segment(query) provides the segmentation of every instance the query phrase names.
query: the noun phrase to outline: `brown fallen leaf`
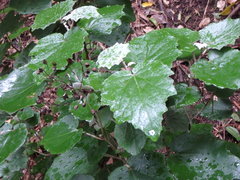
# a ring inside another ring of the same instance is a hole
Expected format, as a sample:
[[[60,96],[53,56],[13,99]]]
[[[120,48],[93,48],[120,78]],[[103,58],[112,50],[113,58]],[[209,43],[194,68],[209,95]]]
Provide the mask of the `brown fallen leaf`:
[[[199,24],[200,29],[201,28],[209,24],[211,20],[210,19],[209,17],[202,19],[200,23]]]

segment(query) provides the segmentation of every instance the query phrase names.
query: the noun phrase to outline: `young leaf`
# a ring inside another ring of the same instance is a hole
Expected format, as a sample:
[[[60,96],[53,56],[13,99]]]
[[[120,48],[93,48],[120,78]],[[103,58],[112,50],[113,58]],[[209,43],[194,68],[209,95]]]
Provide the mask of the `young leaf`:
[[[76,22],[80,19],[86,18],[84,19],[97,18],[102,16],[98,13],[98,12],[96,7],[92,6],[82,6],[78,8],[73,10],[70,14],[62,18],[62,19],[66,21],[70,19]]]
[[[32,105],[35,103],[37,95],[43,87],[42,87],[36,83],[33,79],[33,74],[32,76],[33,71],[25,67],[17,69],[16,69],[9,74],[5,79],[1,80],[0,81],[0,110],[3,110],[9,112],[14,112],[25,107]]]
[[[0,129],[0,163],[4,161],[9,155],[17,151],[24,143],[27,137],[27,130],[25,125],[23,124],[19,124],[15,126],[14,129],[11,129],[11,127],[4,129]]]
[[[94,165],[89,163],[87,155],[87,152],[83,149],[74,147],[74,148],[68,151],[54,159],[54,161],[50,168],[48,170],[45,176],[45,180],[60,179],[64,178],[65,180],[69,180],[75,175],[80,173],[82,174],[86,174],[93,170]]]
[[[177,42],[178,40],[174,37],[170,35],[166,32],[160,30],[156,30],[134,39],[129,42],[129,46],[130,52],[125,59],[130,62],[134,62],[139,63],[144,62],[149,63],[154,61],[159,62],[160,62],[166,65],[171,66],[173,61],[175,61],[177,57],[182,54],[181,53],[176,46],[178,46]]]
[[[197,48],[193,43],[199,40],[200,38],[200,36],[198,32],[197,31],[193,31],[189,29],[184,28],[180,29],[170,28],[164,28],[160,31],[166,32],[170,35],[176,38],[178,43],[178,47],[182,54],[179,58],[185,58],[192,57],[193,52],[194,53],[196,54],[200,52]]]
[[[227,126],[226,129],[226,131],[232,135],[237,141],[240,141],[240,135],[239,131],[235,128],[230,126]]]
[[[223,47],[229,44],[234,44],[235,40],[240,36],[240,19],[230,19],[228,18],[224,20],[217,23],[213,23],[207,26],[203,29],[199,31],[201,38],[201,42],[206,43],[208,46],[208,48],[218,49],[219,50]]]
[[[73,128],[64,122],[61,122],[45,128],[45,133],[41,142],[42,145],[44,145],[44,148],[50,152],[52,154],[58,154],[66,152],[68,150],[74,146],[80,139],[82,134],[82,130],[80,130]]]
[[[117,125],[115,127],[114,132],[114,136],[116,139],[120,147],[124,148],[126,151],[133,155],[138,155],[144,146],[146,141],[146,137],[143,132],[137,129],[136,131],[132,125],[128,123],[123,123],[125,124]]]
[[[107,67],[109,70],[112,66],[116,65],[119,65],[127,55],[130,51],[129,48],[129,44],[122,44],[116,43],[115,45],[111,47],[106,49],[99,54],[97,62],[100,68],[101,67]]]
[[[75,1],[71,0],[68,0],[61,2],[55,5],[50,8],[42,10],[36,17],[33,25],[32,26],[32,30],[39,29],[39,28],[44,29],[49,26],[49,25],[54,23],[65,15],[70,11],[71,11],[73,6],[75,3]]]
[[[44,65],[40,62],[45,59],[46,59],[49,64],[52,65],[52,63],[56,63],[56,67],[57,69],[61,69],[63,70],[67,64],[67,58],[71,58],[73,53],[80,52],[83,48],[83,43],[87,34],[83,29],[76,28],[66,32],[63,37],[63,35],[59,33],[55,33],[47,36],[39,40],[38,44],[31,50],[30,55],[34,57],[33,58],[29,65],[29,67],[35,70],[39,68]]]
[[[236,50],[230,50],[228,51],[218,58],[210,61],[205,61],[203,60],[199,61],[192,66],[191,69],[195,77],[203,81],[207,84],[211,85],[211,84],[216,86],[220,88],[239,89],[240,87],[240,75],[239,71],[240,67],[240,60],[239,62],[240,55],[240,51]]]
[[[127,71],[123,71],[117,72],[104,81],[103,85],[102,96],[102,103],[110,106],[112,111],[114,112],[114,116],[117,122],[120,123],[127,121],[133,125],[137,129],[144,131],[147,136],[149,136],[152,140],[156,141],[161,131],[162,127],[161,123],[162,119],[162,115],[167,109],[165,103],[168,97],[175,94],[175,89],[173,85],[173,81],[168,77],[173,73],[166,65],[158,64],[150,64],[146,65],[142,69],[140,64],[132,70],[134,72]]]

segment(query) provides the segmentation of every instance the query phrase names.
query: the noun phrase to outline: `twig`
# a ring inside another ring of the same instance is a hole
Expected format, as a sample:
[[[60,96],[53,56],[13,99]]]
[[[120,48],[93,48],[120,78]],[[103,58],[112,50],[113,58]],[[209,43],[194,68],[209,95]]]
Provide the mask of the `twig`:
[[[84,134],[91,137],[99,140],[104,141],[104,139],[89,133],[85,132]]]
[[[204,19],[209,5],[209,0],[208,0],[204,11],[203,18]]]
[[[228,16],[227,18],[231,18],[234,14],[235,16],[235,12],[236,14],[240,9],[240,4],[238,4],[232,11]]]

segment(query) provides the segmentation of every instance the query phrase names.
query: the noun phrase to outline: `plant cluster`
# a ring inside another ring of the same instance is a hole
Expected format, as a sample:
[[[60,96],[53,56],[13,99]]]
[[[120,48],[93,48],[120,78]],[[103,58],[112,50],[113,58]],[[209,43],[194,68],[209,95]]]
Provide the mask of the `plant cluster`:
[[[144,35],[125,42],[126,37],[131,33],[130,22],[135,20],[129,0],[122,0],[87,2],[67,0],[52,4],[50,0],[29,1],[11,0],[9,6],[1,11],[7,14],[0,24],[0,37],[3,41],[0,45],[0,58],[14,59],[13,69],[2,69],[0,80],[0,177],[4,179],[18,179],[27,174],[45,179],[111,179],[232,179],[240,177],[240,149],[237,144],[217,139],[212,133],[212,124],[197,123],[196,117],[205,117],[211,122],[240,121],[237,113],[232,113],[232,104],[229,99],[240,86],[240,54],[239,47],[233,45],[240,34],[240,19],[226,19],[217,23],[213,23],[199,31],[193,31],[185,28],[181,29],[166,28],[152,31]],[[22,46],[21,35],[29,33],[34,40],[23,48],[9,55],[7,51],[10,47]],[[183,64],[191,70],[184,70],[187,81],[173,81],[174,69]],[[236,141],[240,141],[240,134],[235,127],[225,124],[224,128]],[[204,82],[204,89],[212,93],[207,101],[195,83]],[[33,24],[28,26],[23,17],[29,17],[29,14],[36,14]]]

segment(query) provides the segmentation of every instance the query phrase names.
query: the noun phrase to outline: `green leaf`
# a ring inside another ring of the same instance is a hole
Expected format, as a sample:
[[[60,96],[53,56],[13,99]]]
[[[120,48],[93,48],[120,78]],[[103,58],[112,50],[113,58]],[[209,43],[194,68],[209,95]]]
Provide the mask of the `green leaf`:
[[[120,167],[116,169],[112,172],[108,178],[110,180],[120,180],[124,179],[129,180],[145,180],[149,179],[158,180],[162,179],[166,180],[170,180],[174,179],[172,175],[169,172],[164,162],[165,161],[163,156],[159,153],[142,153],[136,156],[132,156],[128,161],[128,165],[130,165],[130,169],[125,166]]]
[[[0,129],[0,163],[4,161],[7,158],[13,153],[17,151],[24,143],[26,138],[27,138],[27,130],[25,125],[23,124],[19,124],[15,126],[14,129],[9,128],[7,129]]]
[[[45,37],[39,40],[38,44],[31,50],[30,55],[34,57],[30,63],[29,67],[35,69],[35,70],[39,68],[39,66],[43,66],[41,62],[42,60],[47,59],[47,62],[51,65],[52,63],[56,63],[56,68],[59,69],[63,70],[67,64],[67,59],[72,57],[72,54],[81,51],[83,48],[83,43],[87,34],[83,29],[76,28],[66,32],[63,37],[63,35],[59,33],[55,33]]]
[[[149,153],[145,152],[143,152],[139,154],[140,155],[130,157],[128,161],[128,163],[132,169],[143,175],[145,175],[149,177],[148,179],[164,179],[168,180],[173,179],[172,175],[170,174],[168,169],[165,163],[165,158],[162,154],[154,152]]]
[[[106,142],[100,141],[91,137],[87,136],[83,136],[81,140],[76,146],[77,147],[83,148],[87,153],[87,155],[89,163],[94,166],[99,163],[99,162],[103,157],[108,150],[108,144]],[[97,148],[97,152],[96,150]]]
[[[45,146],[44,147],[46,150],[53,154],[58,154],[63,153],[70,149],[71,148],[81,139],[82,132],[81,128],[80,130],[73,128],[64,122],[60,122],[48,127],[46,127],[44,131],[45,131],[42,141],[40,143]]]
[[[240,135],[239,131],[235,128],[230,126],[227,126],[226,129],[226,131],[232,135],[237,141],[240,141]]]
[[[212,136],[210,131],[206,134],[206,125],[194,125],[190,133],[186,133],[177,137],[171,146],[171,149],[176,153],[171,155],[167,161],[167,163],[171,171],[177,179],[232,179],[239,178],[240,168],[240,159],[229,151],[227,147],[227,142],[216,140],[216,138]],[[232,146],[237,146],[234,144],[228,144]]]
[[[69,108],[69,111],[77,118],[81,120],[92,120],[93,116],[92,110],[97,111],[99,109],[100,105],[100,103],[98,101],[98,96],[95,94],[89,94],[84,101],[80,100],[79,100],[72,102]]]
[[[139,130],[135,130],[133,126],[132,125],[128,123],[123,123],[125,124],[117,125],[115,127],[114,132],[114,136],[116,139],[120,147],[124,148],[126,151],[133,155],[138,155],[144,146],[146,141],[146,137],[143,132]]]
[[[89,175],[85,175],[79,174],[81,175],[76,175],[70,180],[94,180],[94,177]]]
[[[198,101],[201,97],[199,92],[197,88],[198,87],[193,86],[189,87],[185,84],[183,83],[179,83],[181,84],[177,84],[175,87],[177,91],[177,95],[176,95],[171,98],[174,98],[176,107],[179,108],[189,105],[190,105]]]
[[[90,19],[87,21],[80,22],[80,24],[79,25],[84,27],[87,31],[89,31],[91,35],[100,37],[104,35],[110,35],[114,29],[115,29],[121,25],[122,23],[120,19],[124,14],[123,10],[123,6],[116,5],[114,6],[109,6],[99,9],[98,10],[101,16],[98,18],[94,18]]]
[[[108,35],[96,34],[90,34],[89,36],[92,41],[99,41],[104,43],[109,46],[111,46],[118,42],[119,43],[124,43],[125,40],[127,36],[130,32],[130,27],[129,23],[123,22],[122,23],[119,27],[118,27],[112,31],[112,33]]]
[[[161,62],[166,65],[171,66],[173,61],[175,61],[178,56],[182,54],[181,53],[177,48],[178,44],[177,43],[178,40],[174,37],[170,35],[166,32],[160,30],[156,30],[148,33],[142,36],[136,38],[130,41],[129,42],[129,46],[130,52],[125,59],[130,62],[134,62],[139,63],[144,62],[149,63],[154,61]]]
[[[45,176],[44,180],[61,179],[70,180],[73,176],[80,173],[82,174],[86,174],[92,171],[93,165],[94,164],[89,163],[87,156],[87,152],[83,149],[74,147],[74,148],[68,151],[54,159],[54,161],[50,168],[48,170]]]
[[[113,30],[121,25],[121,20],[119,19],[114,19],[105,17],[101,17],[101,18],[94,19],[88,23],[86,27],[85,27],[87,31],[91,34],[91,33],[96,34],[100,34],[107,35],[111,34]]]
[[[1,163],[0,164],[0,177],[2,177],[6,179],[9,178],[11,179],[15,172],[19,172],[22,169],[26,168],[28,159],[26,155],[23,150],[25,149],[21,148],[16,152],[14,153],[10,156],[4,161]]]
[[[32,73],[34,72],[25,67],[18,69],[16,69],[8,75],[5,79],[1,80],[0,81],[0,109],[9,112],[14,112],[25,107],[32,105],[35,103],[37,96],[43,87],[42,87],[35,82],[34,82]]]
[[[114,5],[112,6],[106,6],[102,8],[98,9],[98,12],[104,17],[108,17],[114,19],[119,19],[126,14],[123,12],[124,6],[122,5]]]
[[[87,79],[84,79],[84,85],[87,85],[91,86],[94,90],[99,91],[103,88],[103,82],[108,76],[109,78],[109,73],[104,73],[98,72],[96,73],[91,73]]]
[[[9,6],[17,10],[17,12],[19,12],[23,14],[36,14],[40,11],[44,9],[49,8],[51,5],[51,1],[49,0],[27,0],[21,1],[23,0],[11,0]]]
[[[15,15],[14,11],[10,11],[6,16],[2,22],[1,21],[0,28],[0,38],[5,34],[9,32],[13,32],[17,30],[22,24],[24,22],[20,21],[20,15],[16,15],[15,17],[14,13]]]
[[[111,112],[109,107],[107,106],[108,107],[104,107],[100,109],[97,113],[97,116],[101,122],[102,126],[106,128],[107,127],[114,121],[113,117],[113,113]]]
[[[229,51],[228,51],[218,58],[210,61],[205,61],[203,60],[199,61],[192,66],[191,69],[195,77],[205,82],[206,84],[211,85],[211,84],[216,86],[220,88],[239,89],[240,87],[240,75],[239,77],[240,61],[238,60],[240,57],[240,51],[236,50],[231,50]]]
[[[194,44],[192,44],[200,39],[200,36],[198,32],[197,31],[193,31],[189,29],[184,28],[180,29],[170,28],[164,28],[160,31],[166,32],[170,35],[176,38],[178,43],[178,47],[182,54],[179,58],[185,58],[192,57],[193,52],[195,54],[196,54],[200,52],[198,49]]]
[[[192,114],[189,113],[193,112],[189,110],[184,108],[179,108],[177,109],[171,106],[165,114],[165,119],[166,127],[169,131],[174,133],[177,132],[184,132],[188,131],[190,123],[189,117],[190,118],[192,118]]]
[[[61,2],[59,3],[51,7],[52,8],[45,9],[39,12],[35,18],[34,24],[32,26],[32,30],[39,29],[39,28],[44,29],[49,26],[49,25],[54,23],[65,15],[70,11],[71,11],[73,6],[75,3],[75,1],[71,0],[67,0],[63,2]]]
[[[223,120],[227,118],[230,118],[232,113],[232,103],[228,100],[230,99],[222,99],[220,98],[216,101],[212,101],[201,111],[200,115],[209,118],[207,119],[218,120]],[[200,104],[200,109],[202,109],[202,107]]]
[[[80,19],[86,18],[84,19],[97,18],[102,16],[98,13],[98,12],[96,7],[94,6],[82,6],[78,8],[73,10],[71,13],[64,17],[63,16],[63,20],[67,21],[68,20],[70,19],[76,22]]]
[[[113,46],[111,46],[111,47],[104,50],[99,54],[97,62],[99,67],[105,67],[109,69],[113,66],[115,65],[119,65],[127,55],[130,51],[128,47],[130,46],[127,44],[121,44],[117,43]]]
[[[20,54],[16,57],[14,64],[14,67],[17,68],[18,68],[30,62],[31,58],[29,55],[30,51],[31,51],[35,44],[34,43],[30,43],[26,48],[22,50]]]
[[[18,111],[17,116],[19,119],[23,121],[28,119],[34,116],[34,112],[32,108],[28,107],[24,108],[22,111]]]
[[[9,36],[10,40],[12,40],[16,38],[22,34],[24,32],[30,29],[30,27],[25,27],[18,29],[18,30],[10,35]]]
[[[142,69],[141,64],[140,64],[133,69],[132,72],[128,71],[123,71],[117,72],[112,75],[107,79],[103,83],[104,87],[102,91],[102,103],[110,106],[115,118],[118,123],[122,123],[127,121],[133,125],[137,129],[144,131],[146,135],[150,137],[152,140],[156,141],[162,129],[161,120],[162,122],[162,115],[167,109],[165,103],[168,97],[175,94],[175,89],[173,85],[173,81],[169,77],[172,73],[170,69],[166,65],[156,64],[149,64]]]
[[[224,20],[217,23],[213,23],[207,26],[203,29],[199,31],[200,33],[201,38],[201,42],[206,43],[209,48],[217,49],[219,50],[223,47],[229,44],[234,44],[235,40],[240,36],[240,19],[232,19],[228,18]]]
[[[111,173],[109,177],[108,176],[108,180],[120,180],[124,179],[129,180],[145,180],[151,178],[147,176],[135,171],[131,170],[130,170],[125,166],[121,166],[123,167],[120,167],[116,169],[112,172]]]

